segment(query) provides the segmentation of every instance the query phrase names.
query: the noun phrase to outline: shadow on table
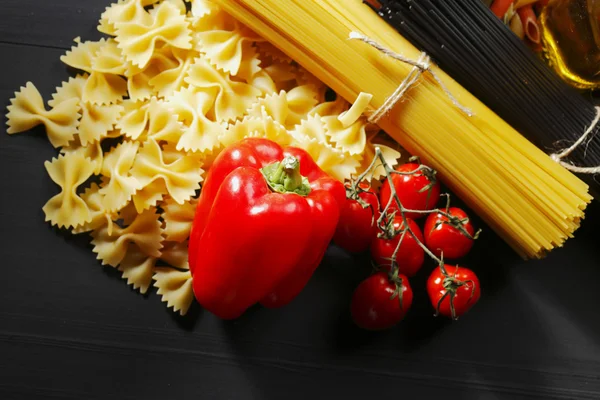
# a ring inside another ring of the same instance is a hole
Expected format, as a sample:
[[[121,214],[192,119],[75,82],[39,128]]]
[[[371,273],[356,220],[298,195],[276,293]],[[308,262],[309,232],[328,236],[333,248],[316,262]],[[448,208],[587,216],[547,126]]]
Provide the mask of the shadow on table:
[[[371,383],[379,380],[400,381],[412,373],[415,382],[428,375],[443,386],[462,393],[499,394],[514,399],[535,395],[548,398],[558,395],[585,398],[598,398],[600,383],[589,381],[589,377],[600,375],[591,366],[600,364],[600,319],[596,318],[595,296],[600,278],[600,250],[594,224],[600,220],[600,206],[593,204],[576,241],[569,241],[564,249],[557,249],[542,261],[523,261],[491,231],[486,231],[463,264],[477,272],[483,286],[481,302],[466,316],[457,322],[432,317],[433,310],[425,291],[425,281],[433,265],[429,264],[411,283],[415,296],[409,315],[397,328],[384,332],[365,332],[353,325],[349,313],[349,303],[354,289],[370,272],[367,256],[353,257],[335,247],[330,248],[324,262],[300,297],[282,310],[265,310],[256,306],[238,320],[224,323],[223,328],[230,341],[233,351],[249,380],[269,398],[276,398],[282,391],[274,387],[270,374],[281,370],[311,376],[337,374],[342,376],[363,370]],[[577,385],[587,385],[585,391],[578,391]]]

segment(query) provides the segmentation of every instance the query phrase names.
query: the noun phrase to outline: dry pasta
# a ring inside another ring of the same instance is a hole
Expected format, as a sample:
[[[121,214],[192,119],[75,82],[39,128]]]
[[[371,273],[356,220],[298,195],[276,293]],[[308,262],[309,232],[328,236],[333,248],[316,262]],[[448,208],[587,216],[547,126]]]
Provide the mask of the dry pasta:
[[[164,43],[172,47],[182,49],[191,49],[191,31],[185,15],[172,2],[164,1],[155,8],[153,13],[137,13],[138,18],[133,18],[129,20],[115,23],[116,33],[115,38],[127,61],[141,68],[145,67],[152,57],[154,50],[159,43]]]
[[[443,88],[428,74],[423,75],[419,85],[408,92],[401,104],[379,122],[380,126],[409,151],[420,156],[440,173],[452,190],[466,202],[502,237],[523,257],[540,257],[572,236],[584,214],[583,210],[591,200],[587,185],[553,161],[439,69],[432,67],[448,89],[462,104],[474,111],[475,116],[469,117],[450,101]],[[351,31],[364,34],[389,49],[411,59],[418,60],[421,53],[359,0],[287,0],[219,0],[219,5],[284,51],[346,99],[354,100],[360,92],[372,93],[371,107],[377,109],[408,75],[413,67],[387,56],[365,43],[349,39]]]
[[[174,311],[178,311],[183,314],[187,312],[193,300],[192,283],[191,275],[189,269],[187,247],[187,241],[182,242],[169,242],[164,248],[159,262],[164,262],[176,268],[160,267],[156,267],[154,276],[155,284],[158,294],[163,296],[162,300],[167,303],[167,307],[173,307]]]
[[[203,171],[194,157],[185,155],[170,163],[165,161],[159,144],[153,137],[146,141],[137,155],[134,163],[131,169],[131,173],[138,181],[141,189],[158,180],[162,183],[165,190],[164,194],[168,194],[176,202],[181,204],[190,199],[200,187],[200,182]]]
[[[134,244],[148,256],[159,257],[161,253],[162,244],[163,240],[161,227],[161,223],[155,209],[151,209],[143,212],[135,217],[128,226],[122,228],[113,224],[108,225],[93,231],[92,236],[93,251],[97,254],[97,259],[101,260],[102,264],[117,267],[125,257],[131,248],[130,244]]]
[[[55,106],[50,110],[45,109],[41,95],[35,86],[30,82],[18,92],[17,92],[8,107],[8,126],[7,133],[12,134],[27,131],[38,125],[44,124],[50,142],[54,147],[58,147],[66,145],[72,140],[77,132],[77,127],[79,116],[79,99],[73,98],[66,100]]]
[[[197,202],[195,199],[179,204],[173,200],[170,199],[162,203],[161,207],[163,211],[162,217],[163,221],[163,235],[167,241],[178,242],[186,241],[189,236],[194,216],[195,209]]]
[[[128,284],[141,293],[146,293],[153,285],[168,307],[181,314],[187,313],[193,301],[191,278],[187,261],[187,245],[202,178],[222,148],[246,137],[266,137],[284,145],[295,145],[305,148],[325,171],[342,180],[363,170],[374,151],[374,131],[356,109],[365,107],[363,94],[355,107],[339,97],[331,101],[325,101],[326,86],[280,51],[208,0],[120,0],[102,12],[97,30],[111,36],[97,41],[75,40],[75,44],[60,60],[80,73],[59,85],[46,107],[40,94],[31,82],[16,93],[8,109],[8,133],[22,132],[43,124],[51,143],[61,154],[46,165],[50,177],[62,190],[44,206],[45,217],[51,224],[67,228],[74,234],[90,234],[94,252],[101,263],[118,269]],[[389,163],[394,165],[401,154],[387,145],[380,144]]]
[[[212,109],[216,121],[221,122],[228,122],[245,113],[247,109],[251,107],[261,94],[260,90],[247,83],[235,81],[222,71],[219,71],[216,66],[211,65],[207,59],[203,57],[196,59],[195,63],[191,66],[186,82],[195,88],[202,89],[202,93],[207,93],[214,97]]]
[[[46,169],[50,177],[57,185],[61,187],[61,192],[53,197],[43,206],[43,210],[46,216],[46,221],[50,221],[54,225],[61,227],[74,228],[84,224],[90,222],[92,217],[88,206],[84,200],[76,194],[76,189],[90,178],[94,171],[95,165],[90,159],[85,158],[80,152],[62,155],[45,164]]]
[[[62,154],[81,153],[85,158],[90,160],[94,165],[93,175],[97,175],[101,174],[102,169],[103,165],[104,155],[101,145],[101,140],[94,143],[83,146],[81,145],[80,140],[76,138],[67,146],[61,148],[60,153]]]
[[[141,188],[140,184],[136,177],[132,176],[130,172],[136,157],[139,147],[139,142],[124,142],[116,147],[106,154],[103,161],[102,176],[109,179],[103,183],[100,192],[103,196],[105,209],[109,211],[118,211],[126,205],[137,190]]]
[[[118,266],[118,270],[122,272],[122,277],[126,280],[128,285],[131,285],[134,289],[138,290],[143,294],[147,292],[152,282],[152,277],[154,273],[157,259],[156,257],[148,256],[147,253],[134,244],[130,244],[126,254]]]

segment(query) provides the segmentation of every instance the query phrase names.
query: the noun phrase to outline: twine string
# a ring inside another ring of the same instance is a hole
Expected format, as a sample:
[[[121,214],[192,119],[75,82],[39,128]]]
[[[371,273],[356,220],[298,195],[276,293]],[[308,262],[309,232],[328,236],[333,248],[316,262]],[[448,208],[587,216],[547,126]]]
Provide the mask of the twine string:
[[[446,86],[441,79],[431,68],[431,58],[423,51],[417,61],[413,60],[402,55],[394,52],[384,47],[372,39],[358,32],[352,31],[349,35],[349,39],[362,41],[368,44],[387,56],[412,66],[413,68],[392,94],[386,98],[384,102],[369,118],[369,122],[376,123],[383,117],[388,114],[391,110],[403,97],[408,90],[416,84],[423,73],[428,73],[437,83],[442,89],[453,104],[468,116],[474,116],[473,112],[468,108],[462,105],[454,96]]]
[[[564,149],[560,152],[551,154],[550,157],[556,162],[568,170],[573,172],[585,174],[595,174],[600,173],[600,166],[592,167],[580,167],[564,161],[562,160],[567,157],[582,144],[586,141],[600,121],[600,107],[595,107],[596,115],[592,122],[580,138],[569,147]]]
[[[358,32],[352,31],[349,35],[349,40],[359,40],[371,46],[387,56],[394,59],[413,66],[413,68],[392,94],[388,96],[382,105],[372,113],[368,120],[372,123],[376,124],[379,120],[390,112],[397,103],[401,100],[408,90],[416,84],[423,73],[428,73],[437,83],[453,104],[469,117],[475,115],[470,109],[462,105],[450,91],[446,86],[441,79],[431,68],[431,58],[423,51],[417,61],[413,60],[402,55],[394,52],[384,47],[374,40]],[[572,172],[586,174],[596,174],[600,173],[600,166],[590,167],[579,167],[563,160],[585,142],[589,144],[589,140],[593,138],[588,138],[600,122],[600,107],[595,107],[596,115],[592,122],[580,138],[569,147],[550,155],[551,159],[563,167]]]

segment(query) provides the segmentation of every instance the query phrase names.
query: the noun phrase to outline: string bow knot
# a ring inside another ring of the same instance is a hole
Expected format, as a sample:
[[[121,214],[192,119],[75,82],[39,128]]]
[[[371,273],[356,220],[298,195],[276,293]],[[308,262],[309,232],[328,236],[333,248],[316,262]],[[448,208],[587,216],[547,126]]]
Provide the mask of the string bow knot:
[[[413,68],[392,94],[386,99],[382,106],[377,109],[369,118],[369,122],[376,123],[384,116],[390,112],[397,102],[401,100],[407,91],[416,84],[423,73],[427,73],[435,80],[455,106],[468,116],[474,116],[473,112],[468,108],[464,106],[455,98],[436,73],[431,69],[432,63],[431,58],[423,51],[418,60],[414,60],[392,51],[384,47],[372,39],[358,32],[352,31],[349,35],[349,39],[362,41],[370,45],[387,56],[413,66]]]
[[[553,160],[568,170],[573,172],[585,174],[595,174],[600,173],[600,166],[592,167],[580,167],[564,161],[562,160],[567,157],[576,149],[586,141],[600,121],[600,107],[595,107],[596,115],[593,121],[580,138],[569,147],[564,149],[559,152],[550,155],[551,159]]]

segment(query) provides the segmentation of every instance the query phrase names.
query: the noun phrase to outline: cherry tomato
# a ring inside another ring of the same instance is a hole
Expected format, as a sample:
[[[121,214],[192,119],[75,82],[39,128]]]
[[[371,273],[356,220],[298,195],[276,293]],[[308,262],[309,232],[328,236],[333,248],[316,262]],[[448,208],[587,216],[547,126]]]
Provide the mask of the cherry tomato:
[[[439,182],[432,183],[429,177],[425,176],[422,171],[409,175],[392,174],[392,179],[396,192],[404,208],[415,210],[429,210],[435,208],[440,196],[440,187]],[[382,209],[386,207],[391,196],[391,191],[389,182],[386,178],[381,188],[380,195],[380,201]],[[406,163],[396,168],[397,171],[405,173],[413,171],[420,167],[418,163]],[[415,219],[422,217],[427,214],[411,213],[407,213],[406,216]],[[392,199],[392,204],[388,210],[395,210],[398,208],[395,201]],[[430,189],[425,189],[430,185]]]
[[[416,274],[423,264],[425,256],[424,251],[412,235],[408,231],[404,236],[398,252],[396,258],[400,273],[411,277]],[[401,233],[391,239],[375,238],[371,245],[371,255],[377,265],[389,270],[391,266],[391,258],[401,238]],[[417,223],[411,219],[407,218],[408,225],[419,241],[424,242],[423,235]],[[393,224],[394,231],[401,231],[404,227],[404,223],[400,215],[396,215]]]
[[[340,208],[340,215],[338,224],[333,239],[336,244],[348,251],[354,253],[359,253],[368,249],[372,241],[378,234],[377,220],[380,216],[379,203],[377,196],[371,192],[362,192],[357,196],[370,207],[364,208],[357,200],[351,199],[347,199]]]
[[[452,216],[449,218],[440,213],[434,213],[429,215],[424,225],[425,243],[427,246],[435,255],[439,257],[443,254],[445,259],[455,259],[463,257],[469,252],[473,245],[474,228],[467,215],[462,209],[454,207],[450,207],[447,212]],[[458,227],[462,226],[469,236],[465,235]]]
[[[390,328],[400,322],[405,316],[411,306],[413,298],[413,293],[407,277],[402,275],[398,275],[399,282],[398,285],[390,280],[387,273],[383,272],[377,272],[366,279],[357,287],[353,295],[351,303],[351,312],[353,320],[359,327],[369,330],[381,330]],[[401,301],[398,294],[401,290]]]
[[[478,302],[481,292],[479,280],[473,271],[469,269],[457,266],[445,265],[447,277],[439,266],[432,272],[427,281],[427,291],[432,305],[438,314],[451,318],[456,318],[464,314],[474,305]],[[451,301],[453,303],[454,309],[454,314],[452,311]]]

